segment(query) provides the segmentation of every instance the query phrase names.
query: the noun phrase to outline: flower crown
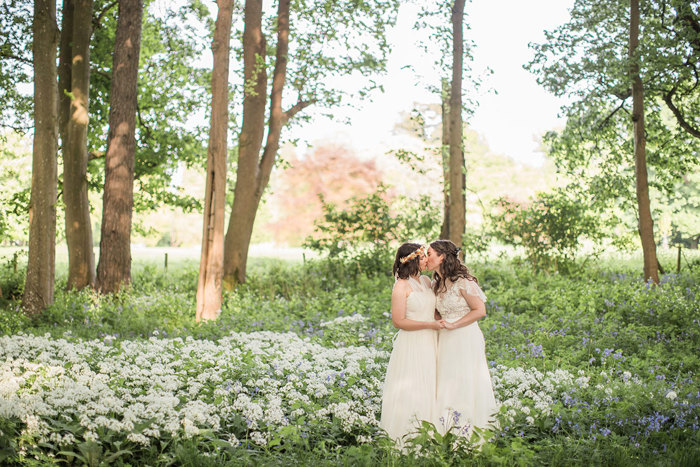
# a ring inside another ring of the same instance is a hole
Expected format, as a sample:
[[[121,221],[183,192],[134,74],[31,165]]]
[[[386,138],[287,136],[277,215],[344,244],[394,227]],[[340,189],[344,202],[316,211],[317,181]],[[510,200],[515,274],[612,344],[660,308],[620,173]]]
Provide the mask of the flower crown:
[[[412,260],[420,255],[420,254],[427,255],[427,247],[426,245],[422,245],[416,250],[408,255],[403,257],[399,259],[400,263],[404,264],[405,263]]]

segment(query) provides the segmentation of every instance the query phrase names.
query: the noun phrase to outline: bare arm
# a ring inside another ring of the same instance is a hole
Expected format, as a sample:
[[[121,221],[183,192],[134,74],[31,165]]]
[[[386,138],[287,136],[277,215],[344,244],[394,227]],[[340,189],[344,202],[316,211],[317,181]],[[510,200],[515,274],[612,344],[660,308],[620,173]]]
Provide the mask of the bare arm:
[[[425,322],[407,319],[406,314],[407,298],[411,291],[407,281],[399,281],[395,286],[392,293],[392,306],[391,311],[393,324],[395,328],[406,330],[408,331],[426,329],[432,329],[436,330],[442,327],[439,321]]]
[[[454,329],[467,326],[482,318],[486,315],[485,305],[481,298],[469,294],[464,290],[460,289],[460,293],[466,301],[470,309],[470,311],[456,322],[452,323],[445,322],[445,328],[450,329]]]

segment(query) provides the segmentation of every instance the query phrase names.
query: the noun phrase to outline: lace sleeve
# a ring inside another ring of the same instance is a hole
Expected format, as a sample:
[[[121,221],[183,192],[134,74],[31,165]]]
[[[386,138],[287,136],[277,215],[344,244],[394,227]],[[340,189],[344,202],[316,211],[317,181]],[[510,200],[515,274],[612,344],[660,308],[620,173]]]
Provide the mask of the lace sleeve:
[[[467,294],[475,296],[481,299],[485,304],[487,300],[486,296],[479,286],[477,282],[473,280],[469,280],[465,278],[460,278],[458,282],[459,289],[466,291]]]

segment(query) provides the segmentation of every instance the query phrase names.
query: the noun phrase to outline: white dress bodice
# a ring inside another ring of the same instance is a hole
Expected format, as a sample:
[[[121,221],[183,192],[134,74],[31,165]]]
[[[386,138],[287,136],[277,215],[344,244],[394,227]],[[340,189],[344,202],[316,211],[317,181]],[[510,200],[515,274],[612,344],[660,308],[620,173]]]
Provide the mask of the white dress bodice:
[[[465,299],[460,292],[460,290],[465,290],[467,294],[479,297],[485,303],[487,299],[484,293],[476,282],[465,278],[460,278],[455,282],[447,281],[446,286],[446,291],[438,293],[436,300],[437,309],[443,319],[450,321],[456,321],[468,313],[470,309]]]
[[[406,318],[417,321],[433,321],[436,302],[435,296],[431,288],[429,279],[425,276],[420,276],[418,281],[414,278],[410,277],[408,281],[412,291],[407,298],[406,311]]]

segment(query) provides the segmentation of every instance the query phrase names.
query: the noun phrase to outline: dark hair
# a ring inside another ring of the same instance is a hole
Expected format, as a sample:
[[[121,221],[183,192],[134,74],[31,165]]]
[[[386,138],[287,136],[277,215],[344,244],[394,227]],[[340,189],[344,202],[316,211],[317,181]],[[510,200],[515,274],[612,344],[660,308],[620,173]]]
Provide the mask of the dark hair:
[[[393,275],[401,279],[407,279],[408,277],[420,274],[420,254],[404,263],[400,263],[400,259],[409,255],[419,249],[422,245],[415,243],[404,243],[398,248],[393,266]]]
[[[455,282],[462,277],[468,280],[472,280],[478,284],[478,280],[470,272],[467,267],[463,264],[458,255],[460,250],[451,240],[438,240],[431,243],[430,246],[438,255],[444,256],[443,260],[440,266],[441,274],[435,271],[433,278],[435,279],[433,287],[435,294],[446,291],[446,279]]]

